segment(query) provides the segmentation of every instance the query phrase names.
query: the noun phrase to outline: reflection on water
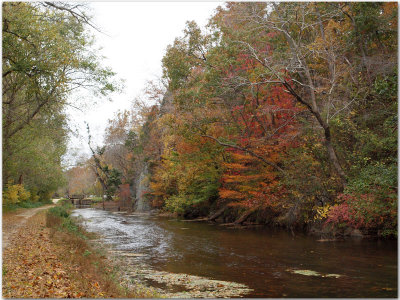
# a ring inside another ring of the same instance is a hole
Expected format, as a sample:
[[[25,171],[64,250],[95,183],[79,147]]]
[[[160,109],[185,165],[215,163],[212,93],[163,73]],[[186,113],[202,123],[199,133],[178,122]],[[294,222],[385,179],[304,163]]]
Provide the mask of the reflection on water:
[[[82,216],[86,230],[100,233],[105,243],[112,244],[115,250],[145,255],[135,258],[157,270],[175,273],[185,273],[220,280],[232,281],[245,284],[255,291],[249,297],[397,297],[397,242],[391,241],[353,240],[337,242],[317,242],[314,238],[302,235],[293,236],[282,230],[255,229],[251,230],[230,229],[212,224],[187,222],[137,214],[127,215],[92,209],[76,209],[73,215]],[[292,270],[310,270],[312,274],[339,274],[339,278],[333,277],[307,276]]]

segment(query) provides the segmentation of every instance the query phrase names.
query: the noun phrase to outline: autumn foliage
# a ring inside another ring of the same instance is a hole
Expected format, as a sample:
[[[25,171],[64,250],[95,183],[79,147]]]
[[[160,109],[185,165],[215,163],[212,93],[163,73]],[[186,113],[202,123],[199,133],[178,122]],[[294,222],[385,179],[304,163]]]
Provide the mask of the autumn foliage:
[[[145,190],[145,198],[153,207],[189,218],[208,217],[221,220],[261,221],[290,227],[335,226],[341,230],[346,227],[356,227],[369,232],[380,232],[384,235],[396,234],[397,134],[397,11],[392,3],[237,3],[220,6],[211,18],[206,32],[193,21],[187,23],[182,35],[168,46],[162,61],[164,89],[157,84],[149,84],[145,93],[151,103],[133,111],[120,113],[110,124],[107,137],[108,155],[105,159],[124,173],[123,181],[134,189],[144,174],[149,184]],[[210,217],[221,210],[216,218]]]

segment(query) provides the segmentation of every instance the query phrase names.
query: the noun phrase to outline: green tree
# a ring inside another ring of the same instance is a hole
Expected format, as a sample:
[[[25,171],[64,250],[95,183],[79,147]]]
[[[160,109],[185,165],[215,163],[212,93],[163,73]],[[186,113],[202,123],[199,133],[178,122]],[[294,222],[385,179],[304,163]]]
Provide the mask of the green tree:
[[[68,127],[64,110],[67,105],[73,105],[70,99],[71,92],[80,88],[90,89],[96,94],[105,95],[117,89],[117,83],[112,81],[113,73],[110,69],[102,67],[98,55],[92,51],[93,38],[88,33],[87,28],[90,24],[90,19],[82,11],[80,5],[74,6],[66,4],[9,2],[3,4],[3,19],[2,40],[3,44],[2,81],[3,96],[2,101],[3,125],[3,185],[9,181],[23,181],[27,186],[48,193],[64,183],[61,167],[61,157],[65,153]]]

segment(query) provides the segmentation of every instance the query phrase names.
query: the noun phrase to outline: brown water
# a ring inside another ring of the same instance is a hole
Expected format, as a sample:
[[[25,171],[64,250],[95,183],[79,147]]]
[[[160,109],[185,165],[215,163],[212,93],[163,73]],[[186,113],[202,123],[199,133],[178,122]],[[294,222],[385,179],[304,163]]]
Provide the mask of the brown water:
[[[78,209],[73,214],[83,218],[87,230],[100,233],[104,242],[112,245],[114,249],[130,253],[146,254],[138,258],[142,264],[148,265],[157,270],[175,273],[185,273],[220,280],[242,283],[255,290],[245,297],[397,297],[397,241],[361,240],[352,240],[333,242],[318,242],[315,237],[311,237],[300,234],[293,236],[284,230],[252,229],[229,229],[215,224],[187,222],[143,215],[124,215],[92,209]],[[295,273],[296,270],[309,270],[324,274],[339,274],[339,278],[332,277],[310,276]]]

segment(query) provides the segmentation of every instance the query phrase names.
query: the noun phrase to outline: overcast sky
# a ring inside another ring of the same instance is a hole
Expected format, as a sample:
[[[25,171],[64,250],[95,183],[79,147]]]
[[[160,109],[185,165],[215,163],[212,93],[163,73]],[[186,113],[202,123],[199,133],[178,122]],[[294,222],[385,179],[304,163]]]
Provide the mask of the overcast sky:
[[[99,145],[103,140],[104,131],[107,125],[107,120],[113,117],[117,111],[130,108],[133,99],[141,93],[147,81],[162,76],[161,60],[165,52],[167,45],[171,44],[175,38],[181,36],[187,20],[194,20],[202,27],[206,25],[213,12],[223,2],[91,2],[90,6],[94,17],[94,22],[104,33],[95,33],[97,47],[103,47],[99,54],[106,56],[104,64],[109,66],[116,72],[118,77],[125,80],[125,87],[123,93],[111,95],[112,103],[104,100],[93,106],[85,108],[81,111],[71,108],[67,109],[71,120],[71,126],[76,129],[79,135],[71,138],[68,155],[66,157],[66,164],[73,163],[75,156],[89,156],[89,151],[87,145],[87,135],[84,121],[89,123],[94,144]],[[84,95],[74,95],[80,97],[87,97]]]

